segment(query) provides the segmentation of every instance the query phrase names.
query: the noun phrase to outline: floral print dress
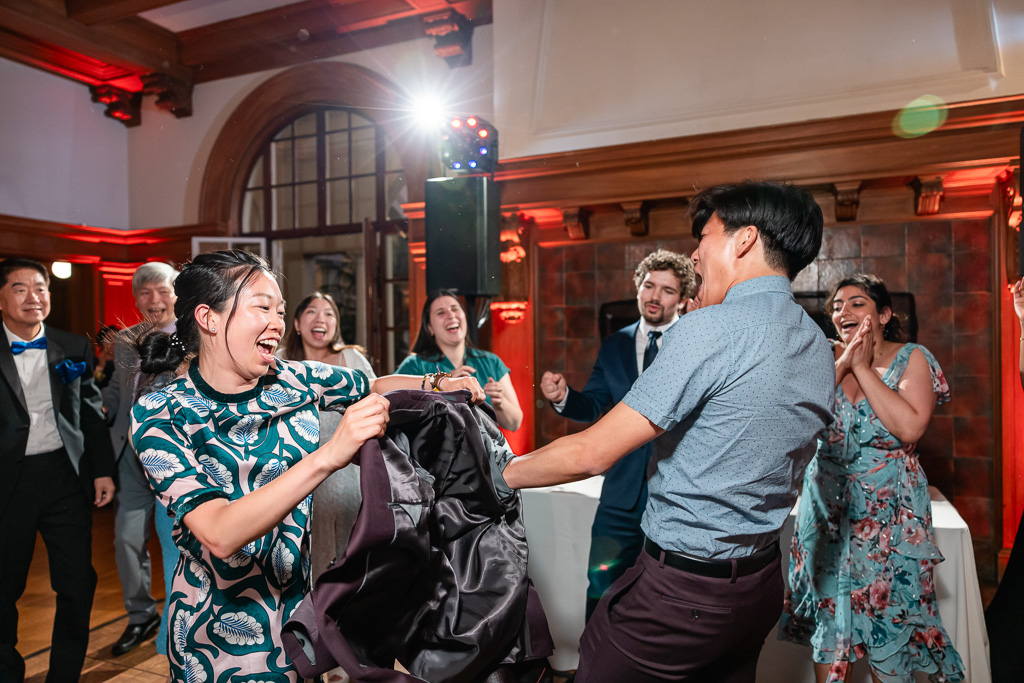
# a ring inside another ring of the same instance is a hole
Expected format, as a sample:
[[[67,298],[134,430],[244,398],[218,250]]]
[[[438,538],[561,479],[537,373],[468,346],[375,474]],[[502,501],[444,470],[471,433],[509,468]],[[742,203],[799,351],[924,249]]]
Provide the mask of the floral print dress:
[[[962,661],[941,624],[932,577],[933,567],[944,559],[934,542],[927,480],[916,455],[914,443],[903,443],[891,434],[873,412],[866,398],[853,405],[839,386],[836,391],[835,418],[806,471],[791,546],[789,583],[778,637],[813,647],[813,661],[831,665],[828,683],[843,682],[850,662],[867,657],[873,673],[884,683],[910,682],[915,671],[928,672],[933,681],[961,681],[964,677]],[[881,379],[895,391],[914,350],[920,351],[929,365],[933,389],[940,403],[949,400],[949,388],[935,357],[921,345],[905,344]]]
[[[272,481],[319,446],[319,409],[338,410],[368,394],[369,384],[363,372],[312,362],[278,361],[254,389],[240,394],[222,394],[209,387],[193,363],[187,374],[158,391],[142,396],[133,409],[132,441],[155,491],[174,516],[173,539],[182,552],[174,571],[169,607],[168,653],[172,680],[192,683],[279,682],[299,680],[280,642],[282,626],[307,591],[309,583],[309,524],[311,495],[269,532],[223,561],[200,543],[181,520],[202,503],[219,498],[234,500]]]

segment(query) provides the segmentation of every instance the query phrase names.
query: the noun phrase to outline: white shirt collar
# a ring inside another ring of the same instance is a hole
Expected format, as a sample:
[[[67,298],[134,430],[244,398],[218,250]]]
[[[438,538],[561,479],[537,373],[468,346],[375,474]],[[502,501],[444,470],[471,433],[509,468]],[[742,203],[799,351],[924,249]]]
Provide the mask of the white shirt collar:
[[[651,326],[645,319],[641,317],[637,333],[638,337],[646,339],[651,331],[657,331],[663,333],[673,326],[679,319],[679,315],[675,319],[668,323],[658,326]]]
[[[26,340],[21,338],[20,336],[11,331],[4,321],[2,325],[9,343],[15,341],[32,342],[45,336],[45,323],[41,323],[39,333],[31,339]]]

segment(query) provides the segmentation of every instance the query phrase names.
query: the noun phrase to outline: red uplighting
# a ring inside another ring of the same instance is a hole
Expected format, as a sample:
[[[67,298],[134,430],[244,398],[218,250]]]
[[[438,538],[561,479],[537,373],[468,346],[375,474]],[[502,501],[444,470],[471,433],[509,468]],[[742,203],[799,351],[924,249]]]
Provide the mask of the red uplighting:
[[[454,128],[460,128],[463,122],[459,119],[454,119],[451,123],[450,125]]]
[[[475,127],[477,124],[477,120],[475,117],[471,117],[467,119],[466,123],[471,127]]]
[[[479,136],[482,138],[486,138],[488,136],[488,132],[486,129],[482,129],[478,131]]]

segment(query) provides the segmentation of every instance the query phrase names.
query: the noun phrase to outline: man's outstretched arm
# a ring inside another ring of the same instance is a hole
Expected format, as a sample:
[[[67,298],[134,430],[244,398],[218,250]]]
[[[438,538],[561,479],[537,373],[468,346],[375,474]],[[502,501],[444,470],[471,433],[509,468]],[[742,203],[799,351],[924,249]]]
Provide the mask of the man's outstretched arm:
[[[644,416],[624,403],[618,403],[606,416],[584,431],[563,437],[529,454],[515,458],[507,465],[503,472],[506,483],[513,489],[541,487],[581,480],[604,473],[621,458],[662,434],[664,430],[658,427]]]

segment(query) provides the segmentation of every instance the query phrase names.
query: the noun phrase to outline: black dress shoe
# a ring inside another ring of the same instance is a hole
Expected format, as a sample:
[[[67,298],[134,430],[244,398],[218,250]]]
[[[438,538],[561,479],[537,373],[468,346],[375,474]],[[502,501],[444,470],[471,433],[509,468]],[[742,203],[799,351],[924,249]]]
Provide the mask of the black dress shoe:
[[[139,646],[142,642],[155,635],[160,623],[160,615],[154,615],[144,622],[137,624],[129,624],[124,632],[116,643],[112,646],[112,654],[117,657],[125,654]]]

